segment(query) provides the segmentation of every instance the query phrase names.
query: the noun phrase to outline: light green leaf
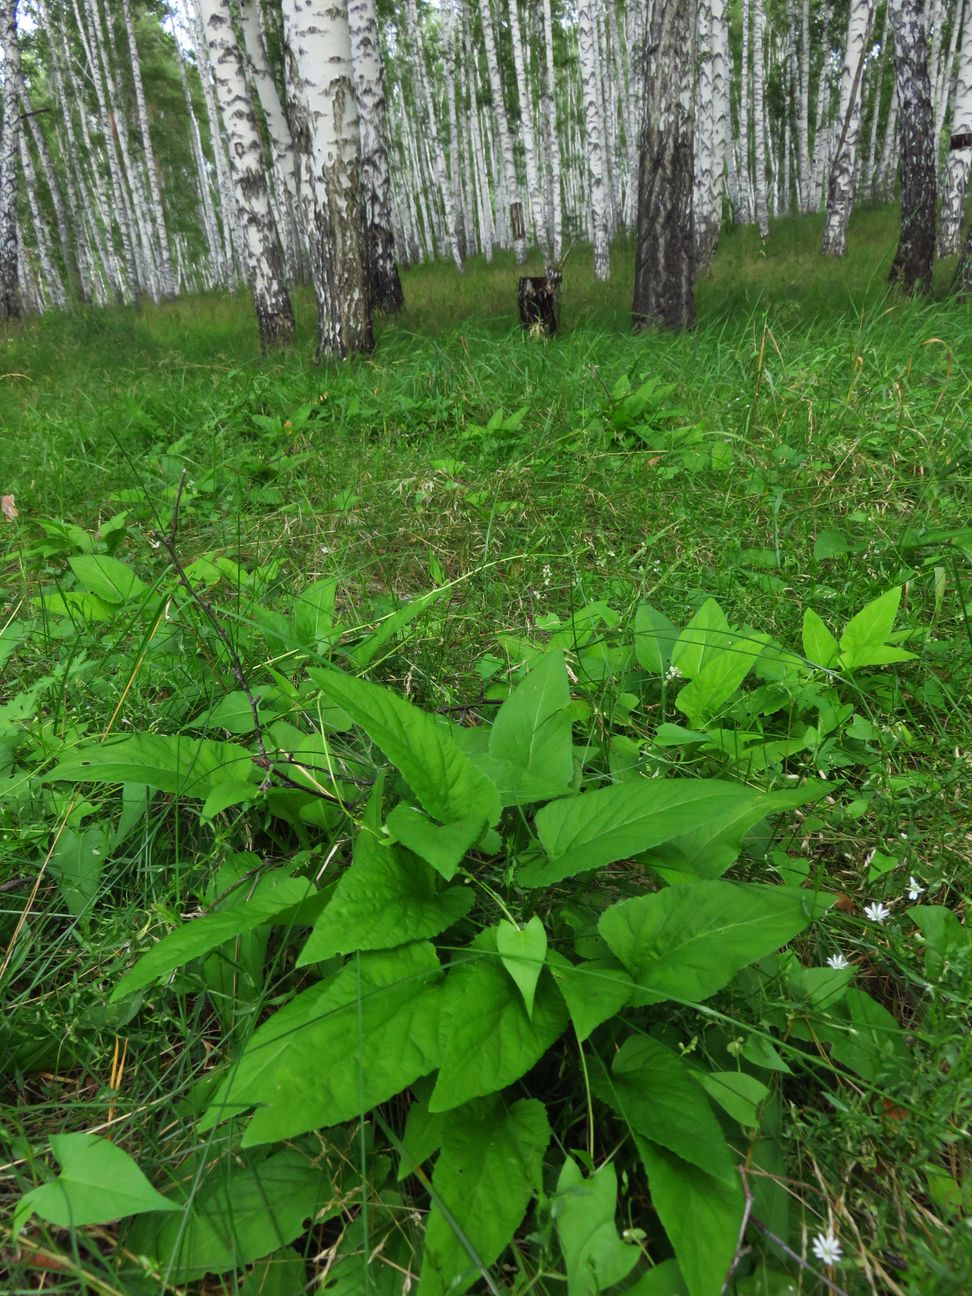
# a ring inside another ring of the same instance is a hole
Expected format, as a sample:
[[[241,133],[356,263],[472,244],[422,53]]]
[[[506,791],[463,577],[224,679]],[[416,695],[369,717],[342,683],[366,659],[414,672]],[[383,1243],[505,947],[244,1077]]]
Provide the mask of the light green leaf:
[[[212,789],[206,798],[200,813],[200,819],[204,822],[209,822],[218,814],[229,808],[251,803],[260,796],[260,788],[252,782],[229,781],[220,783]]]
[[[600,1067],[592,1073],[592,1092],[619,1115],[632,1133],[668,1149],[716,1178],[732,1181],[736,1178],[735,1161],[717,1120],[691,1069],[670,1049],[648,1036],[633,1036],[626,1040],[613,1058],[610,1075]]]
[[[428,862],[447,881],[452,880],[466,853],[483,831],[483,819],[469,818],[439,826],[415,807],[400,802],[389,814],[386,825],[394,837],[422,859]]]
[[[123,561],[103,555],[86,554],[69,558],[69,564],[84,589],[110,604],[117,605],[143,594],[149,587]]]
[[[223,1159],[194,1192],[179,1217],[170,1215],[161,1220],[141,1219],[126,1240],[127,1248],[150,1256],[173,1283],[183,1283],[245,1266],[296,1240],[306,1229],[308,1219],[315,1218],[319,1224],[341,1209],[341,1193],[332,1194],[324,1170],[295,1148],[285,1148],[264,1160],[241,1169],[230,1159]],[[333,1196],[331,1212],[325,1210],[329,1196]]]
[[[645,1273],[639,1276],[632,1286],[625,1289],[625,1296],[688,1296],[688,1290],[685,1286],[676,1260],[669,1259],[653,1266]]]
[[[710,835],[716,824],[725,826],[760,803],[761,795],[739,784],[707,779],[657,779],[623,783],[552,802],[538,811],[535,821],[539,838],[547,853],[548,861],[526,866],[518,871],[518,881],[527,886],[547,886],[573,875],[627,858],[701,828]]]
[[[382,620],[376,630],[352,646],[342,649],[342,654],[361,669],[367,666],[385,646],[393,641],[402,629],[453,588],[452,582],[417,597]],[[393,759],[386,750],[386,755]]]
[[[437,935],[465,915],[473,903],[473,891],[461,886],[437,893],[435,874],[424,861],[397,850],[367,822],[359,829],[355,842],[353,863],[338,883],[333,898],[318,919],[297,961],[300,967],[342,953],[387,948]]]
[[[769,1095],[769,1087],[754,1077],[742,1072],[693,1072],[695,1078],[714,1101],[746,1130],[755,1129],[759,1124],[759,1108]]]
[[[434,718],[387,689],[334,671],[311,668],[308,673],[329,698],[338,703],[368,735],[403,775],[426,812],[444,823],[474,818],[490,826],[497,822],[500,812],[499,796],[493,784],[476,768],[447,731]]]
[[[248,1042],[238,1063],[228,1072],[199,1126],[201,1132],[248,1108],[259,1107],[242,1137],[244,1146],[282,1140],[313,1129],[326,1128],[360,1116],[396,1094],[438,1065],[439,965],[433,948],[423,942],[384,952],[354,955],[336,976],[296,995],[258,1028]]]
[[[294,603],[294,623],[297,639],[303,644],[307,644],[317,652],[324,652],[341,637],[341,628],[335,628],[335,601],[338,582],[337,578],[326,578],[315,582],[302,591]]]
[[[111,995],[110,1002],[114,1002],[167,976],[173,971],[208,953],[234,937],[269,921],[314,893],[314,886],[308,880],[290,877],[284,870],[277,870],[264,877],[244,903],[226,910],[204,915],[176,928],[161,939],[121,978]]]
[[[636,610],[634,632],[634,643],[636,659],[641,668],[655,675],[664,676],[671,662],[672,652],[679,635],[678,630],[668,618],[649,604],[641,603]]]
[[[66,828],[59,837],[49,862],[49,868],[56,881],[67,909],[76,917],[85,918],[97,897],[100,879],[109,849],[109,835],[104,827],[94,826],[80,832]]]
[[[624,901],[607,910],[599,919],[599,931],[615,955],[626,966],[643,992],[641,1002],[659,1002],[669,998],[699,1003],[726,985],[742,968],[782,946],[834,903],[832,898],[801,889],[713,880],[671,888]]]
[[[945,905],[917,905],[908,908],[907,915],[918,926],[924,937],[924,967],[926,979],[936,981],[944,975],[948,963],[961,955],[972,941],[972,932],[961,924],[956,913]]]
[[[803,642],[804,654],[812,664],[826,668],[833,668],[836,664],[839,651],[836,639],[817,613],[808,607],[804,612],[803,629]]]
[[[520,928],[505,920],[501,920],[496,929],[497,948],[503,964],[522,994],[528,1017],[532,1017],[535,991],[547,952],[547,936],[540,917],[534,915],[524,927]]]
[[[579,1042],[586,1040],[596,1027],[612,1017],[629,1001],[635,988],[627,972],[618,964],[597,960],[588,960],[578,964],[572,964],[554,949],[547,952],[547,965],[564,999]]]
[[[736,639],[729,647],[711,654],[695,677],[678,694],[675,705],[688,719],[692,726],[702,725],[718,713],[735,693],[770,640],[770,636],[752,634]]]
[[[735,636],[730,630],[725,614],[714,599],[708,598],[701,606],[680,634],[672,652],[671,663],[685,679],[693,679],[701,670],[710,657],[729,646]]]
[[[515,804],[558,796],[566,790],[573,776],[572,729],[570,714],[570,692],[562,650],[546,653],[516,687],[500,708],[489,734],[489,755],[507,775],[503,787],[505,804]]]
[[[848,1021],[842,1030],[836,1023],[825,1030],[820,1029],[821,1038],[830,1043],[832,1056],[839,1062],[872,1083],[884,1082],[891,1076],[899,1079],[910,1074],[914,1064],[904,1033],[896,1019],[886,1008],[861,989],[851,988],[846,993],[844,1000]]]
[[[497,1260],[523,1218],[533,1194],[542,1182],[543,1156],[551,1136],[544,1105],[536,1099],[522,1099],[507,1109],[500,1098],[465,1105],[444,1117],[442,1147],[432,1178],[433,1202],[427,1223],[419,1296],[457,1296],[478,1279],[483,1269]]]
[[[892,630],[901,600],[902,590],[900,586],[890,590],[869,603],[847,623],[840,639],[841,664],[845,670],[852,670],[861,665],[873,664],[871,658],[874,651],[884,646]]]
[[[23,1195],[14,1210],[11,1233],[16,1238],[27,1219],[36,1214],[49,1223],[66,1229],[107,1222],[148,1211],[177,1211],[179,1206],[155,1190],[129,1154],[107,1139],[91,1133],[64,1133],[49,1136],[51,1148],[62,1170],[52,1182],[40,1185]]]
[[[442,1056],[439,1074],[429,1105],[431,1112],[447,1111],[472,1099],[498,1091],[527,1072],[556,1040],[566,1026],[567,1012],[548,974],[544,974],[538,983],[532,1020],[527,1014],[522,997],[497,956],[495,928],[480,933],[470,947],[471,958],[452,967],[447,976],[442,1005],[440,1047]]]
[[[257,782],[260,772],[250,752],[234,743],[174,735],[140,734],[77,747],[44,777],[44,781],[139,783],[167,793],[205,799],[218,784],[230,782]]]
[[[646,1168],[652,1203],[670,1240],[690,1296],[720,1296],[738,1246],[745,1205],[741,1182],[737,1179],[729,1182],[712,1177],[666,1150],[644,1140],[639,1140],[639,1151]]]
[[[558,1179],[553,1211],[557,1233],[567,1272],[568,1296],[597,1296],[625,1278],[637,1264],[642,1252],[637,1245],[623,1242],[619,1236],[615,1220],[617,1197],[617,1178],[613,1162],[605,1163],[586,1180],[578,1165],[568,1156]]]

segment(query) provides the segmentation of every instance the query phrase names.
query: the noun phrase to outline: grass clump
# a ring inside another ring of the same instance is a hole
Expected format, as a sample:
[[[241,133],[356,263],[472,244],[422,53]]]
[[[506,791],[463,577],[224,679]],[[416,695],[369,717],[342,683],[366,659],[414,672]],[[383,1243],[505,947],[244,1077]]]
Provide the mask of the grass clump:
[[[613,281],[596,286],[582,248],[569,261],[562,335],[546,344],[515,329],[513,263],[410,271],[405,316],[383,324],[373,359],[319,370],[307,350],[259,360],[245,302],[216,297],[44,320],[6,339],[0,413],[9,431],[3,481],[20,515],[4,526],[0,803],[4,1191],[19,1233],[6,1244],[11,1291],[400,1291],[421,1273],[421,1291],[759,1293],[968,1291],[969,941],[962,914],[968,890],[969,446],[969,306],[887,297],[883,286],[895,236],[888,211],[860,213],[846,262],[822,262],[812,218],[780,224],[764,251],[745,230],[730,233],[700,294],[700,328],[683,336],[627,332],[630,248],[616,247]]]

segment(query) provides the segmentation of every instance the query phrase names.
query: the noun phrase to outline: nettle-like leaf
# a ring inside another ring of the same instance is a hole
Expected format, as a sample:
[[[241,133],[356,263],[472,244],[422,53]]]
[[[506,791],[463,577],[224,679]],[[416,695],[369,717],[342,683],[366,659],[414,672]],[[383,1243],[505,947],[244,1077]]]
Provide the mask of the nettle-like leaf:
[[[536,829],[549,859],[520,869],[516,878],[525,886],[548,886],[575,874],[591,870],[681,838],[697,829],[707,840],[741,822],[750,827],[773,808],[764,795],[742,785],[711,779],[662,779],[623,783],[555,801],[536,812]],[[735,859],[735,853],[719,870],[723,871]]]
[[[543,1104],[535,1099],[520,1100],[508,1108],[500,1098],[493,1098],[464,1105],[443,1118],[441,1151],[432,1176],[433,1198],[426,1228],[419,1296],[457,1296],[475,1282],[485,1268],[496,1261],[523,1219],[533,1193],[542,1185],[543,1156],[552,1135]]]
[[[266,923],[304,900],[315,891],[313,884],[305,879],[293,878],[284,870],[276,870],[263,877],[243,904],[196,918],[168,933],[123,976],[112,993],[111,1002],[116,1002],[208,953],[234,937]]]
[[[165,1271],[170,1282],[185,1283],[209,1274],[219,1274],[250,1264],[294,1241],[305,1231],[309,1218],[320,1223],[341,1210],[342,1194],[333,1192],[324,1169],[295,1148],[285,1148],[266,1159],[241,1168],[226,1158],[213,1170],[180,1209],[180,1216],[143,1217],[132,1227],[124,1241],[128,1250],[152,1258],[157,1267]],[[325,1209],[331,1197],[331,1210]]]
[[[846,672],[863,666],[878,665],[914,660],[915,654],[889,645],[887,641],[891,634],[901,600],[902,590],[900,586],[886,592],[868,604],[846,624],[840,639],[840,664]]]
[[[547,965],[566,1004],[571,1021],[579,1041],[585,1041],[597,1026],[615,1016],[632,997],[635,986],[630,976],[619,963],[612,963],[607,960],[587,960],[574,965],[554,949],[547,952]]]
[[[596,1096],[618,1114],[633,1135],[660,1145],[714,1177],[731,1183],[736,1180],[735,1160],[707,1098],[691,1069],[675,1052],[649,1036],[634,1036],[625,1041],[612,1060],[610,1073],[602,1068],[592,1072],[592,1087]]]
[[[49,870],[57,882],[61,895],[68,910],[85,924],[88,913],[98,894],[101,875],[110,846],[110,837],[106,827],[94,825],[81,832],[67,827],[58,838],[49,862]]]
[[[15,1239],[27,1220],[34,1214],[59,1227],[72,1228],[107,1222],[148,1211],[178,1211],[179,1205],[155,1190],[130,1155],[107,1139],[91,1133],[63,1133],[50,1136],[51,1148],[61,1167],[61,1172],[52,1182],[40,1185],[23,1195],[13,1212],[12,1232]]]
[[[244,1134],[244,1147],[283,1139],[361,1116],[432,1070],[439,1062],[440,965],[431,944],[413,943],[391,951],[354,955],[336,976],[295,996],[255,1031],[238,1062],[227,1073],[199,1126],[202,1131],[251,1107],[257,1108]]]
[[[695,676],[679,693],[676,699],[676,706],[694,726],[702,725],[719,712],[736,692],[771,639],[769,635],[749,634],[735,639],[729,647],[712,653]]]
[[[450,1110],[474,1098],[497,1092],[526,1073],[546,1052],[565,1028],[568,1014],[548,972],[542,974],[536,988],[532,1017],[528,1015],[520,990],[509,975],[498,956],[495,927],[478,934],[463,961],[457,962],[449,971],[443,993],[440,1034],[441,1065],[429,1106],[433,1112]]]
[[[821,618],[813,609],[807,608],[804,613],[803,628],[803,646],[805,655],[812,664],[827,668],[836,666],[839,653],[839,647],[836,639]]]
[[[68,561],[79,582],[86,591],[112,605],[119,605],[145,593],[149,588],[125,562],[103,555],[85,554],[70,557]]]
[[[137,783],[171,794],[204,799],[221,783],[258,783],[260,772],[250,752],[234,743],[175,735],[141,734],[79,746],[43,777],[45,781],[120,783]]]
[[[701,606],[681,632],[672,650],[671,663],[683,677],[690,680],[699,674],[705,664],[716,654],[726,649],[735,637],[730,628],[725,614],[714,599],[708,598]]]
[[[484,826],[481,818],[473,817],[438,825],[417,808],[402,803],[394,808],[387,818],[387,827],[397,840],[429,864],[447,881],[452,880],[467,852],[481,834]]]
[[[495,824],[500,815],[500,800],[495,786],[469,759],[444,727],[431,716],[385,688],[335,671],[311,668],[308,673],[329,699],[338,703],[376,744],[405,778],[424,810],[446,825],[461,820],[476,819],[485,826]]]
[[[586,1179],[577,1163],[568,1157],[559,1176],[553,1210],[557,1233],[567,1272],[568,1296],[597,1296],[628,1276],[639,1260],[641,1251],[637,1244],[625,1243],[619,1236],[615,1219],[617,1200],[617,1177],[613,1163],[607,1162]]]
[[[649,1140],[636,1140],[647,1174],[652,1203],[671,1243],[690,1296],[721,1296],[739,1241],[745,1203],[741,1181],[716,1178]]]
[[[835,898],[796,888],[718,881],[687,884],[623,901],[603,913],[597,926],[601,935],[638,984],[641,1003],[660,1002],[668,998],[699,1003],[726,985],[742,968],[778,949],[829,908]]]
[[[571,699],[563,652],[557,649],[546,654],[517,685],[501,707],[489,732],[488,754],[481,764],[498,788],[504,805],[518,805],[559,796],[566,791],[573,777],[572,724],[569,710]]]

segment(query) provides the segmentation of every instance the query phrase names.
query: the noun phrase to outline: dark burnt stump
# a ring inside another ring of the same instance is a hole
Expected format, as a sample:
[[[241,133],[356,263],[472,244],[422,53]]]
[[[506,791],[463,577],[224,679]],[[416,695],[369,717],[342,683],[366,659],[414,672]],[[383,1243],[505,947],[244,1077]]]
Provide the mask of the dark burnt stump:
[[[548,268],[543,276],[524,276],[519,279],[518,290],[519,317],[522,327],[529,330],[540,330],[553,337],[557,332],[559,301],[562,276],[560,269]]]

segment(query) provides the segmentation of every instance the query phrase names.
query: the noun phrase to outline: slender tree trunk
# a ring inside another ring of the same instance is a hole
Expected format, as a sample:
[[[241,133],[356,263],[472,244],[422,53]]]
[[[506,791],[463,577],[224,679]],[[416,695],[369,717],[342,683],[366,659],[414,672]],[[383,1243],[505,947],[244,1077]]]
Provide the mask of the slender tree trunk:
[[[545,224],[543,216],[543,204],[533,123],[532,97],[530,93],[520,23],[518,0],[507,0],[520,115],[520,131],[522,139],[526,172],[527,201],[534,229],[534,238],[541,247],[545,242]]]
[[[527,253],[523,205],[520,199],[511,135],[505,105],[502,82],[493,29],[492,8],[490,0],[479,0],[483,34],[483,44],[486,55],[487,69],[493,103],[493,116],[498,137],[499,156],[505,193],[504,219],[508,219],[511,227],[513,248],[517,262],[521,265],[526,259]]]
[[[752,175],[750,161],[751,75],[750,33],[751,29],[751,0],[742,0],[742,30],[739,114],[739,158],[737,174],[744,223],[750,223],[754,217],[754,205]]]
[[[559,263],[562,244],[562,216],[560,138],[557,126],[556,97],[553,44],[553,29],[550,0],[543,0],[544,73],[543,78],[542,105],[544,128],[544,142],[549,168],[549,211],[548,244],[551,258],[554,263]]]
[[[294,315],[285,283],[281,251],[273,222],[260,139],[246,83],[242,58],[233,30],[229,0],[198,0],[221,113],[230,144],[229,153],[232,176],[242,223],[248,271],[262,346],[267,349],[292,343],[295,335]]]
[[[41,209],[37,193],[36,176],[25,137],[22,130],[19,134],[19,152],[27,197],[43,279],[41,287],[51,305],[56,309],[64,309],[67,304],[65,289],[51,252],[51,245],[45,217]]]
[[[283,0],[285,54],[295,146],[308,150],[313,191],[315,224],[312,245],[315,289],[318,303],[319,358],[345,357],[355,352],[371,352],[373,341],[365,261],[365,232],[361,188],[361,149],[357,97],[355,93],[347,6],[330,0]]]
[[[809,0],[802,0],[800,23],[799,92],[797,119],[797,139],[800,200],[800,212],[812,211],[809,140],[809,92],[810,70],[810,41]]]
[[[830,171],[822,249],[825,254],[839,257],[846,252],[847,229],[853,203],[856,154],[860,125],[861,86],[867,49],[867,40],[873,13],[871,0],[851,0],[841,86],[840,105],[837,126],[839,132]]]
[[[767,206],[767,136],[764,100],[764,49],[765,13],[762,0],[754,0],[752,42],[753,76],[754,160],[754,201],[756,221],[761,241],[769,237],[769,222]]]
[[[933,113],[924,18],[920,0],[888,0],[891,25],[894,37],[896,76],[899,103],[902,192],[901,197],[901,230],[898,248],[890,272],[890,280],[910,292],[930,290],[935,249],[936,199],[936,156]]]
[[[694,290],[695,244],[693,221],[693,124],[696,24],[693,0],[655,0],[648,59],[646,116],[641,150],[633,312],[636,329],[654,323],[673,328],[691,327],[695,322]]]
[[[20,88],[20,55],[18,31],[17,0],[2,0],[0,7],[0,40],[3,46],[4,63],[3,67],[4,77],[2,101],[3,121],[0,130],[0,321],[18,320],[22,314],[19,271],[19,245],[17,219],[18,168],[20,129],[18,96]]]
[[[598,56],[594,7],[594,0],[579,0],[577,29],[586,126],[591,222],[593,229],[594,257],[594,271],[596,279],[607,280],[610,272],[610,254],[607,179],[604,128],[596,61]]]
[[[400,310],[404,303],[402,288],[396,263],[390,204],[391,180],[386,142],[385,97],[375,0],[349,0],[348,9],[354,79],[359,113],[361,142],[361,182],[366,230],[366,263],[369,300],[373,308],[391,312]]]
[[[949,150],[942,205],[939,244],[940,256],[955,255],[959,250],[961,225],[972,158],[972,142],[968,146]],[[956,82],[951,134],[955,136],[967,136],[972,140],[972,0],[966,0],[962,27],[959,60]]]

